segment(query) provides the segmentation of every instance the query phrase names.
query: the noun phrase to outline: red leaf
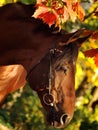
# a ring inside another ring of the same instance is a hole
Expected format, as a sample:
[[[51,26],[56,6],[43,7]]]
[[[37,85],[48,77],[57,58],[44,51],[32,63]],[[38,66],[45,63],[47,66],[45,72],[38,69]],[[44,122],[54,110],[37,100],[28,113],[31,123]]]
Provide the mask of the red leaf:
[[[44,20],[42,21],[46,23],[50,26],[53,24],[59,25],[59,20],[58,15],[55,10],[50,8],[43,4],[37,4],[37,8],[34,14],[33,13],[33,17],[38,18]]]
[[[92,35],[93,33],[93,31],[89,30],[85,30],[87,29],[84,30],[82,35],[85,36]]]
[[[97,55],[98,53],[98,48],[94,49],[91,49],[84,52],[84,55],[87,57],[93,57]]]
[[[64,14],[64,8],[58,8],[57,10],[57,14],[60,15]]]
[[[50,12],[45,12],[47,13],[41,13],[38,17],[38,18],[44,19],[42,20],[50,26],[55,23],[55,22],[57,19],[57,18],[54,13]]]
[[[85,53],[84,51],[84,54],[87,58],[88,57],[94,57],[94,60],[97,67],[98,67],[98,48],[94,49],[87,50]]]

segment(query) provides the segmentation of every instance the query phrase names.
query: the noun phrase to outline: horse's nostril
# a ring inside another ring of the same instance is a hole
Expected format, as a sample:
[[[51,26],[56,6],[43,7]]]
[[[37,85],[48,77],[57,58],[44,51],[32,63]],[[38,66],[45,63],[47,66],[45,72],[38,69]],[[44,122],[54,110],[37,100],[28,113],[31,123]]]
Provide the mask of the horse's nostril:
[[[69,123],[71,119],[69,115],[65,114],[57,113],[52,113],[52,115],[48,115],[47,120],[50,124],[56,128],[63,128]]]
[[[61,124],[64,125],[65,124],[68,117],[68,115],[64,114],[63,114],[60,119]]]

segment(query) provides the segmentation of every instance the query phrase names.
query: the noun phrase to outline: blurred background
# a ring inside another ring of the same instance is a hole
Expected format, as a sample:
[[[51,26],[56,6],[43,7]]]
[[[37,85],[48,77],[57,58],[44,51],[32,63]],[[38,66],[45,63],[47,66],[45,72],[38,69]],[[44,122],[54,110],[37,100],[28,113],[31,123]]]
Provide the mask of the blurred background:
[[[80,49],[76,68],[76,86],[75,84],[76,92],[76,105],[75,110],[74,117],[69,125],[65,128],[59,130],[98,130],[98,69],[95,64],[93,58],[86,58],[83,53],[85,51],[92,48],[98,48],[98,40],[90,39],[83,43],[83,44]],[[57,130],[57,129],[50,126],[49,126],[45,120],[45,112],[36,93],[32,91],[27,82],[24,88],[22,88],[15,92],[11,94],[9,94],[4,103],[0,109],[0,130]],[[93,15],[92,13],[89,17],[89,15],[97,6],[98,8],[98,2],[94,3],[93,4],[93,0],[82,0],[82,5],[86,12],[87,17],[82,23],[78,21],[77,20],[74,24],[69,21],[63,25],[63,28],[68,31],[76,30],[82,27],[84,27],[91,30],[98,30],[98,17]],[[9,3],[18,1],[16,0],[0,0],[0,6]],[[26,4],[36,3],[35,2],[34,0],[17,0]]]

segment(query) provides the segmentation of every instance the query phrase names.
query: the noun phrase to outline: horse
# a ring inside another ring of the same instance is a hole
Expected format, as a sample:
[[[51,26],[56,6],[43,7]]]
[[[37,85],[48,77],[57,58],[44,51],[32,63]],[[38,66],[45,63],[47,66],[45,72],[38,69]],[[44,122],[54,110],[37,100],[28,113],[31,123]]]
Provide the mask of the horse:
[[[34,5],[27,5],[17,2],[18,3],[13,3],[5,5],[2,7],[0,7],[0,102],[2,102],[8,94],[25,85],[27,81],[32,89],[32,90],[36,91],[40,99],[42,105],[46,111],[47,115],[46,114],[46,119],[49,124],[57,128],[62,128],[66,126],[70,122],[73,117],[75,106],[75,78],[76,64],[78,53],[79,47],[88,37],[88,35],[84,37],[80,38],[78,37],[83,34],[84,30],[82,29],[72,33],[63,33],[60,31],[58,31],[55,34],[54,27],[50,27],[42,21],[38,19],[31,17],[36,9]]]

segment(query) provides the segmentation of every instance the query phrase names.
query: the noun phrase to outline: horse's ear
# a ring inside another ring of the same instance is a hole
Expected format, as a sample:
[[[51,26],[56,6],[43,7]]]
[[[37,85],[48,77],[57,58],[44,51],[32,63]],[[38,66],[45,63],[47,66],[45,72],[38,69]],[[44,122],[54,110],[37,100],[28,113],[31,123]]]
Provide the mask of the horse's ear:
[[[77,43],[77,46],[80,47],[82,43],[90,37],[92,33],[91,31],[85,29],[81,29],[73,33],[70,33],[64,36],[67,37],[67,41],[66,42],[62,42],[58,44],[61,46],[64,46],[70,44],[71,43],[75,44],[73,43]]]
[[[75,41],[74,42],[78,45],[76,46],[81,47],[82,43],[86,41],[91,35],[90,33],[89,35],[79,38]]]

